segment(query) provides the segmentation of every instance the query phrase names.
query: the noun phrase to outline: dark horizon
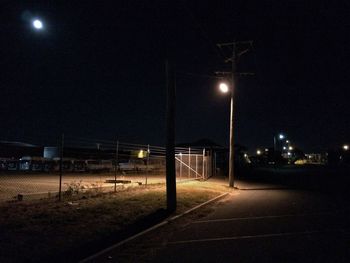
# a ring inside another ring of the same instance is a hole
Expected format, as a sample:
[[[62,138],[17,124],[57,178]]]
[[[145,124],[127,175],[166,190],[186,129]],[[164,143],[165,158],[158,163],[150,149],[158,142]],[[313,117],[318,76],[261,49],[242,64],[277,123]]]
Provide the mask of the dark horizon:
[[[218,92],[214,72],[229,69],[229,64],[224,63],[224,57],[214,44],[236,40],[254,40],[253,49],[241,58],[238,71],[255,72],[255,76],[240,78],[237,89],[236,143],[247,146],[250,150],[273,145],[273,135],[283,131],[294,145],[306,152],[327,150],[349,143],[350,125],[350,114],[348,105],[349,91],[347,87],[349,80],[349,18],[350,4],[344,1],[333,3],[305,3],[301,1],[292,1],[249,4],[244,1],[232,1],[197,3],[158,1],[143,4],[138,1],[99,2],[89,1],[82,3],[43,1],[5,1],[0,4],[2,42],[0,46],[2,77],[0,87],[2,92],[0,140],[12,140],[28,142],[56,142],[62,132],[71,136],[96,139],[119,140],[144,144],[165,145],[165,58],[169,59],[176,65],[177,77],[177,98],[176,143],[192,142],[202,138],[208,138],[222,145],[228,146],[229,124],[229,99]],[[34,17],[42,18],[45,29],[41,32],[35,32],[30,25],[30,20]]]

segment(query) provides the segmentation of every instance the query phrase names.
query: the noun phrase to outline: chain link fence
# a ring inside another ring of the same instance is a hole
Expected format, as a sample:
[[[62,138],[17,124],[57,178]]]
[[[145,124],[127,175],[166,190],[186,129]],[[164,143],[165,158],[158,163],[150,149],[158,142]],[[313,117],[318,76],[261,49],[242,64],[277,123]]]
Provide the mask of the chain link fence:
[[[119,141],[95,140],[62,136],[58,144],[54,146],[16,145],[15,151],[8,146],[4,147],[1,143],[0,174],[0,201],[48,198],[71,198],[79,194],[92,195],[97,193],[118,191],[130,187],[135,187],[143,185],[162,184],[166,183],[165,168],[165,147],[128,143]],[[186,180],[205,179],[210,176],[211,164],[210,157],[205,149],[177,147],[175,151],[176,173],[177,182]]]

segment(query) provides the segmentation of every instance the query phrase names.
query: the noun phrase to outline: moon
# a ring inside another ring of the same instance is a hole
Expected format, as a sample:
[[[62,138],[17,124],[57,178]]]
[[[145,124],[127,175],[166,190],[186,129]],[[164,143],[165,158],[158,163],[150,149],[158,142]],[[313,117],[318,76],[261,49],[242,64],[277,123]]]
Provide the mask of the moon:
[[[33,21],[33,24],[34,28],[38,29],[42,29],[43,27],[43,23],[39,20],[37,19]]]

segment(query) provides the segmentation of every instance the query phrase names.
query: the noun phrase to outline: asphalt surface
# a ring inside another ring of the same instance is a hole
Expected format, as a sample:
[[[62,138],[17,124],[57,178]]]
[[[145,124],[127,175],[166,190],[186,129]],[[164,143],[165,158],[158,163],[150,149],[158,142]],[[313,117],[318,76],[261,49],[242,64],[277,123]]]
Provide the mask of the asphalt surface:
[[[95,258],[90,262],[350,262],[350,206],[348,202],[348,194],[343,191],[339,193],[336,188],[331,191],[296,189],[292,189],[282,185],[262,183],[251,181],[237,181],[236,185],[240,189],[233,191],[224,199],[214,204],[208,209],[187,219],[183,219],[171,226],[166,226],[162,229],[151,232],[139,240],[115,249]]]

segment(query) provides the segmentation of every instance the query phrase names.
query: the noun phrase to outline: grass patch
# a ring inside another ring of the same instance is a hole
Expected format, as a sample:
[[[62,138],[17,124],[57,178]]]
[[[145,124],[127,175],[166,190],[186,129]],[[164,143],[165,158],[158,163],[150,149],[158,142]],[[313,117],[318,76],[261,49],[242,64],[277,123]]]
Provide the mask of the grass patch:
[[[82,199],[71,202],[55,202],[47,200],[10,203],[0,206],[0,262],[42,262],[46,261],[55,262],[61,261],[74,262],[82,256],[86,256],[108,245],[124,238],[162,219],[166,203],[165,185],[157,185],[158,186],[139,187],[112,194],[102,194],[94,198]],[[176,213],[181,213],[222,193],[227,190],[225,187],[214,185],[207,182],[189,182],[177,184],[177,192],[178,208]]]

